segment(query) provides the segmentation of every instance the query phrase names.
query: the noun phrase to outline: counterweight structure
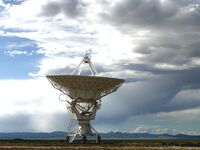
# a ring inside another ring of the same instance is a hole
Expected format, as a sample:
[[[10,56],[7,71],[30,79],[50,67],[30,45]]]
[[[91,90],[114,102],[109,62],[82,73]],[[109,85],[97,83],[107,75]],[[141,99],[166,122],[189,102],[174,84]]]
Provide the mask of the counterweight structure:
[[[87,136],[91,136],[96,135],[97,137],[97,142],[100,142],[101,138],[97,131],[91,126],[90,122],[95,119],[96,113],[99,108],[100,110],[101,102],[101,98],[117,90],[121,85],[124,81],[123,79],[103,77],[95,76],[97,72],[95,68],[91,62],[90,58],[86,55],[78,66],[74,70],[71,75],[47,75],[47,78],[54,88],[60,91],[65,95],[69,97],[68,101],[67,99],[69,114],[69,118],[65,132],[66,136],[70,143],[72,143],[76,136],[79,135],[83,137],[83,142],[87,142],[86,141]],[[80,75],[82,70],[83,65],[88,65],[90,69],[91,76],[86,76]]]

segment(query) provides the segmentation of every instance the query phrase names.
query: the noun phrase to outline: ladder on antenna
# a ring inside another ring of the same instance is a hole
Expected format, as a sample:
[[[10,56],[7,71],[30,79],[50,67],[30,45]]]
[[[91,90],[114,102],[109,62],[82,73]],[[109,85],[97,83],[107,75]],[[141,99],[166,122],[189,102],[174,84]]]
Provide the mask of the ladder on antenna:
[[[72,138],[69,137],[75,137],[73,136],[76,135],[76,129],[77,131],[76,126],[77,128],[78,124],[75,114],[74,114],[69,111],[68,111],[69,117],[67,121],[67,125],[65,131],[65,135],[68,139],[69,138],[69,143],[73,142]],[[69,108],[67,109],[69,110]]]

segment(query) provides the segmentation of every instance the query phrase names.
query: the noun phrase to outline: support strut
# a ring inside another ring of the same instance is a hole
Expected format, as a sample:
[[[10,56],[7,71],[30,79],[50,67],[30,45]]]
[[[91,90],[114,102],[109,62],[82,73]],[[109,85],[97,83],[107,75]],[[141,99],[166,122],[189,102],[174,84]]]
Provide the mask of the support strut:
[[[77,135],[82,136],[83,136],[82,143],[86,142],[87,138],[87,136],[91,136],[95,135],[97,136],[97,140],[95,141],[99,142],[100,141],[100,137],[97,131],[91,126],[90,122],[95,119],[96,113],[96,112],[100,107],[101,103],[100,99],[99,101],[88,104],[88,103],[79,102],[75,100],[74,101],[68,102],[70,106],[69,105],[68,109],[71,115],[69,116],[73,117],[77,117],[69,119],[66,130],[66,136],[69,137],[69,143],[72,143],[74,139],[75,139]],[[77,123],[75,129],[74,127],[73,121],[74,119]]]

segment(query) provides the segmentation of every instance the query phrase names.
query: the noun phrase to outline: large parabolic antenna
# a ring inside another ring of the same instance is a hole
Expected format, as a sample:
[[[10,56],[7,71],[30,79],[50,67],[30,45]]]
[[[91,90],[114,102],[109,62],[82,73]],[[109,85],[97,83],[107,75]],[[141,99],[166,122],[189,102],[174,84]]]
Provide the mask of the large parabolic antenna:
[[[94,76],[98,73],[95,68],[91,62],[90,58],[86,55],[78,66],[74,70],[71,75],[47,75],[48,79],[54,88],[62,92],[63,95],[69,97],[67,100],[69,113],[69,118],[65,132],[66,136],[70,143],[74,140],[77,135],[83,136],[83,142],[85,142],[87,136],[91,136],[96,135],[97,137],[97,142],[100,142],[101,138],[97,131],[91,126],[90,121],[95,119],[96,111],[100,108],[101,104],[101,98],[117,90],[121,85],[124,81],[123,79]],[[80,75],[82,71],[84,65],[88,65],[92,76]]]

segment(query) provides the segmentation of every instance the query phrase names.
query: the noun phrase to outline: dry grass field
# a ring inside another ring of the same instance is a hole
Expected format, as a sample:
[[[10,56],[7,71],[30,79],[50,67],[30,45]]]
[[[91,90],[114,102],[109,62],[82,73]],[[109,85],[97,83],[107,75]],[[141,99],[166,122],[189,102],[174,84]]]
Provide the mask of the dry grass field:
[[[102,141],[102,144],[95,144],[93,140],[85,144],[83,144],[79,142],[77,142],[70,144],[63,140],[0,140],[0,150],[200,150],[200,140],[171,140],[167,139],[169,140],[106,140]]]

